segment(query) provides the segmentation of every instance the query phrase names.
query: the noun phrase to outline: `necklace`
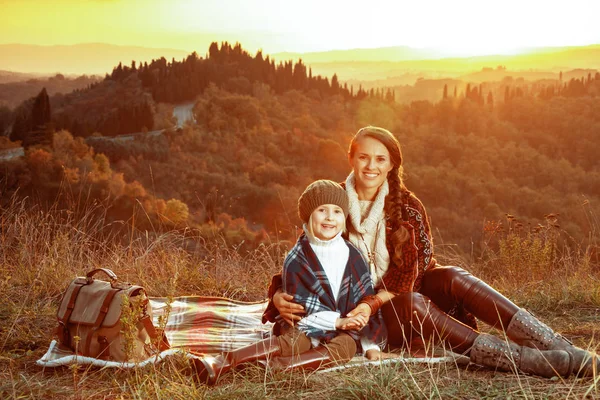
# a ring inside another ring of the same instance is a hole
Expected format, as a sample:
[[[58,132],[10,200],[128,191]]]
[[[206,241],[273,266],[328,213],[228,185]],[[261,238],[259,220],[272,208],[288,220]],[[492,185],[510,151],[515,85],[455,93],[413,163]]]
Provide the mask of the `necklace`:
[[[363,233],[360,233],[361,240],[366,249],[369,267],[372,272],[372,273],[376,273],[375,251],[372,251],[369,246],[365,241]],[[374,237],[374,242],[376,243],[379,230],[379,227],[380,221],[378,221],[377,224]]]

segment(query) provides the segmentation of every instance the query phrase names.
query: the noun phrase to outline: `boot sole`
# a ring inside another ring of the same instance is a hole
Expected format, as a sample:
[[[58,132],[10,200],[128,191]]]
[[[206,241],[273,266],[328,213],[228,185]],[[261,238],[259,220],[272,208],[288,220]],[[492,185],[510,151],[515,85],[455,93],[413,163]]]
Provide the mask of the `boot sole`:
[[[217,378],[214,372],[210,363],[209,363],[204,359],[194,359],[193,363],[195,367],[197,379],[201,383],[209,385],[213,385],[217,382]]]

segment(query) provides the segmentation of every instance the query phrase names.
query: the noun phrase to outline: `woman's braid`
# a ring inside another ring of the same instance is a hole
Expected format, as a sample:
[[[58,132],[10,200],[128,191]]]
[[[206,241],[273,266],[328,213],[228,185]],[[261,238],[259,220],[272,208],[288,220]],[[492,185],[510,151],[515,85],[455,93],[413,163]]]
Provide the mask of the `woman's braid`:
[[[392,168],[388,175],[389,193],[386,199],[386,212],[390,219],[391,233],[389,239],[392,251],[391,258],[395,265],[402,265],[402,246],[408,239],[409,234],[407,230],[402,224],[403,218],[402,211],[403,197],[410,194],[404,185],[401,178],[402,166]]]

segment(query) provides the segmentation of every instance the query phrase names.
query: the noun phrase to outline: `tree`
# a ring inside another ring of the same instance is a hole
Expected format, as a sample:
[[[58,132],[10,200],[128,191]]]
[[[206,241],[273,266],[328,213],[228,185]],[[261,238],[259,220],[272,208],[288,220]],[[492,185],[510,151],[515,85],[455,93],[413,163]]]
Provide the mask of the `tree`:
[[[181,201],[176,199],[171,199],[166,202],[166,207],[164,211],[160,216],[162,221],[168,224],[175,226],[180,225],[185,222],[186,222],[189,216],[189,209],[187,205]]]
[[[447,99],[448,95],[448,86],[449,85],[445,84],[443,90],[443,99]]]
[[[491,90],[488,92],[487,99],[487,103],[490,107],[490,109],[493,109],[494,103],[492,91]]]
[[[0,137],[5,135],[6,132],[11,123],[12,119],[12,114],[9,108],[5,106],[0,106]]]
[[[386,93],[385,100],[392,103],[395,101],[394,92],[389,88],[388,88]]]
[[[34,129],[44,129],[51,119],[50,101],[45,86],[35,99],[33,106],[32,113],[33,125]]]
[[[51,141],[51,130],[50,123],[51,117],[49,97],[44,87],[37,96],[25,102],[15,110],[15,119],[10,137],[12,141],[21,140],[25,148],[36,144],[49,144]]]
[[[331,85],[331,90],[332,94],[336,94],[339,92],[339,88],[340,88],[338,79],[337,74],[335,74],[332,76]]]

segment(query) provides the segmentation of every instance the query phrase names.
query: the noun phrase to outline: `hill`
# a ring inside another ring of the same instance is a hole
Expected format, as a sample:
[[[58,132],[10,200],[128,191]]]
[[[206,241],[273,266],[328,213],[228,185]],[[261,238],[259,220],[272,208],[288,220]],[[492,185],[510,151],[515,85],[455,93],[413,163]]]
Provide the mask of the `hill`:
[[[600,161],[597,156],[600,127],[600,73],[582,69],[534,80],[505,76],[503,71],[480,71],[500,80],[478,84],[463,82],[478,76],[426,78],[390,93],[376,87],[365,91],[313,73],[307,64],[289,61],[277,63],[259,53],[252,57],[239,46],[212,44],[207,59],[191,54],[185,60],[168,62],[164,57],[141,65],[116,65],[105,79],[65,96],[49,96],[45,89],[12,111],[0,106],[0,121],[19,123],[24,140],[40,134],[49,140],[28,144],[23,156],[0,161],[0,209],[2,217],[0,252],[0,398],[94,398],[98,397],[185,398],[344,398],[419,398],[594,397],[599,379],[545,379],[449,363],[380,365],[316,374],[248,368],[228,375],[218,387],[199,386],[185,357],[173,357],[156,366],[129,370],[73,368],[50,371],[34,366],[54,336],[58,303],[69,281],[98,266],[112,268],[122,280],[145,286],[148,295],[170,299],[180,295],[225,296],[244,301],[263,300],[271,275],[280,269],[286,253],[298,234],[297,198],[309,182],[321,178],[344,180],[349,171],[346,148],[354,131],[372,123],[389,128],[402,144],[406,185],[425,203],[432,224],[436,259],[443,265],[462,265],[520,305],[531,311],[577,345],[598,351],[598,311],[600,303],[600,208]],[[193,101],[194,123],[161,132],[146,132],[158,117],[171,114],[171,103]],[[112,135],[145,127],[140,134],[116,140]],[[12,148],[17,145],[0,136],[0,147]],[[410,100],[417,92],[434,98]],[[406,102],[396,99],[405,90]],[[491,330],[481,323],[482,333]]]
[[[427,60],[443,58],[443,55],[448,53],[442,53],[434,49],[419,49],[406,46],[393,46],[391,47],[354,49],[344,50],[334,50],[318,52],[296,53],[288,52],[274,53],[272,56],[278,59],[301,59],[308,64],[316,63],[347,62],[358,61],[388,61],[393,62],[411,60]]]
[[[206,60],[193,54],[179,63],[161,59],[135,69],[119,65],[108,77],[88,89],[56,99],[32,101],[17,110],[20,116],[32,115],[32,107],[37,107],[37,118],[48,117],[44,107],[49,101],[55,130],[65,129],[77,136],[89,136],[99,131],[105,136],[155,129],[156,111],[165,104],[193,99],[195,124],[146,141],[99,142],[107,160],[96,160],[96,168],[121,174],[125,182],[139,182],[144,191],[162,199],[178,199],[190,209],[183,221],[195,227],[217,226],[217,231],[265,232],[287,240],[295,237],[298,224],[294,211],[298,194],[312,179],[323,178],[342,180],[348,172],[346,151],[350,135],[363,125],[377,124],[388,128],[397,135],[405,150],[407,185],[424,201],[440,238],[458,245],[461,252],[482,250],[485,246],[484,221],[503,221],[506,213],[518,216],[531,231],[549,213],[561,212],[561,228],[577,241],[587,241],[589,230],[588,217],[600,201],[597,148],[600,83],[600,74],[580,70],[581,78],[540,80],[509,79],[472,85],[455,79],[420,80],[413,86],[392,92],[376,89],[360,92],[342,85],[336,80],[313,75],[305,64],[288,62],[278,64],[259,53],[252,57],[239,46],[213,44]],[[98,155],[78,144],[63,145],[58,155],[51,145],[51,136],[45,135],[47,153],[37,153],[33,160],[29,149],[21,165],[4,168],[6,192],[38,193],[45,198],[54,198],[64,173],[79,190],[85,190],[87,161],[67,164],[63,170],[66,148],[85,161]],[[20,119],[26,139],[33,123]],[[228,242],[257,243],[231,234]],[[431,96],[431,100],[411,99],[417,92]],[[120,208],[114,217],[124,219],[129,210]],[[394,99],[401,94],[409,100],[401,104]],[[44,173],[45,179],[34,179],[37,170]],[[110,188],[100,187],[98,193],[110,193]],[[127,195],[135,199],[135,190]]]
[[[1,70],[0,71],[0,84],[27,81],[26,80],[42,78],[47,77],[47,74],[42,74],[26,73]]]
[[[563,60],[579,62],[594,61],[596,55],[600,45],[590,45],[588,46],[544,47],[536,47],[516,49],[513,54],[487,54],[483,55],[465,54],[444,49],[430,48],[414,48],[406,46],[395,46],[376,48],[360,48],[354,49],[299,53],[284,52],[271,54],[274,58],[293,59],[302,58],[303,62],[310,63],[374,62],[381,61],[392,62],[455,59],[477,61],[494,62],[504,60],[520,60],[524,58],[535,58],[538,64],[540,60]]]
[[[49,77],[40,77],[29,74],[21,74],[18,81],[14,80],[7,83],[0,83],[0,106],[6,106],[10,108],[14,108],[26,100],[37,95],[45,87],[49,95],[62,94],[66,94],[78,89],[83,89],[94,83],[98,82],[101,78],[97,76],[88,76],[84,75],[77,77],[70,78],[60,74]]]
[[[122,46],[100,43],[85,43],[87,44],[45,46],[22,44],[0,44],[0,69],[29,73],[58,74],[98,74],[103,75],[110,72],[114,66],[121,62],[128,65],[134,60],[139,63],[162,57],[180,59],[184,58],[189,52],[176,49],[154,48],[135,46]]]
[[[580,68],[587,69],[600,69],[600,44],[590,46],[559,48],[545,48],[535,49],[528,53],[513,55],[495,55],[471,57],[459,57],[432,59],[425,58],[427,54],[418,59],[418,54],[406,53],[406,59],[401,60],[393,56],[386,56],[387,52],[374,49],[369,52],[379,55],[380,59],[366,57],[370,53],[351,50],[343,51],[338,57],[337,52],[332,53],[326,52],[307,57],[300,55],[303,61],[310,63],[314,72],[325,75],[336,73],[341,80],[348,81],[352,80],[359,81],[383,80],[409,77],[403,83],[413,84],[415,75],[426,78],[455,77],[480,71],[485,68],[495,69],[499,66],[503,66],[509,70],[518,73],[553,73],[557,74],[562,71]]]

